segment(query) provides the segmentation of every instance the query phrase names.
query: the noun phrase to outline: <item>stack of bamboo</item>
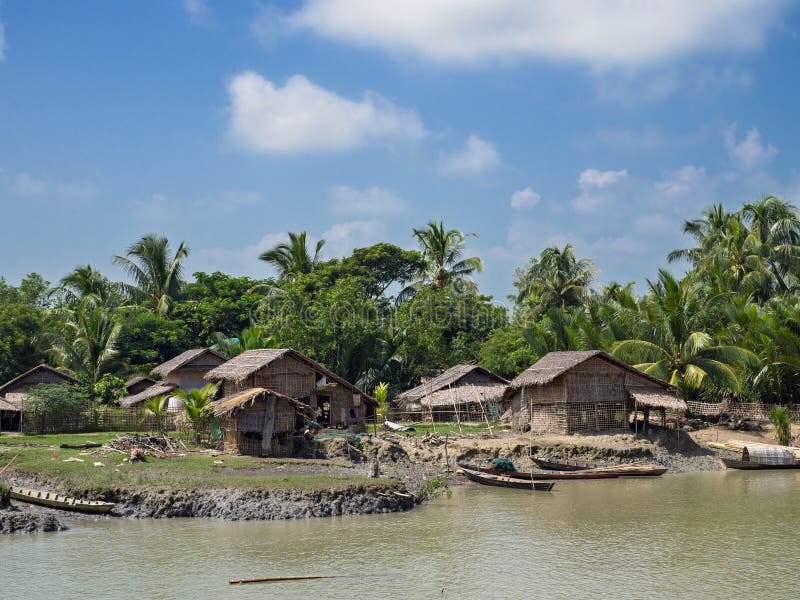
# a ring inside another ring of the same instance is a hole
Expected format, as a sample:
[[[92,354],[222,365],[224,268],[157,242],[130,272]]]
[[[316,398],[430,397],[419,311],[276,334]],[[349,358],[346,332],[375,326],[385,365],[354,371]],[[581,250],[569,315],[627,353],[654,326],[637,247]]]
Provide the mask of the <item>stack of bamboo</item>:
[[[787,448],[793,451],[798,459],[800,461],[800,447],[786,447],[775,444],[769,444],[754,442],[749,442],[738,440],[731,440],[726,442],[711,442],[707,444],[711,448],[741,453],[746,446],[757,447],[774,447]]]

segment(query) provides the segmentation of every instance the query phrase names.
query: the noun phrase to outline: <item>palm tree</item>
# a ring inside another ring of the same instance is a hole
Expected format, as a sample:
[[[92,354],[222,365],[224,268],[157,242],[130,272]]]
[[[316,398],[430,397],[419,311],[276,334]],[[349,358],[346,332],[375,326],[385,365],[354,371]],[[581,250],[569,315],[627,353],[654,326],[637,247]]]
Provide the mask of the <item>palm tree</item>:
[[[735,394],[740,388],[741,381],[737,373],[737,366],[758,364],[757,357],[750,351],[737,346],[716,344],[710,334],[700,328],[707,318],[709,305],[716,300],[701,294],[689,276],[680,281],[661,268],[657,282],[648,281],[650,293],[643,303],[641,316],[643,337],[616,342],[612,347],[612,355],[631,363],[644,372],[662,379],[680,389],[685,397],[693,397],[703,388],[709,386]]]
[[[321,250],[325,244],[325,240],[320,240],[316,243],[313,257],[307,246],[307,233],[304,231],[300,233],[289,233],[289,241],[280,243],[270,250],[261,254],[258,258],[272,264],[278,271],[279,279],[290,279],[302,274],[312,273],[321,260]]]
[[[114,365],[118,357],[117,344],[121,328],[107,308],[99,305],[93,296],[87,296],[75,308],[62,310],[63,322],[61,330],[57,333],[50,351],[57,365],[74,374],[92,386],[100,379],[101,375]]]
[[[166,412],[168,399],[166,395],[150,398],[143,402],[143,406],[145,412],[153,415],[157,425],[158,430],[163,433],[164,425],[164,416]]]
[[[453,288],[457,291],[477,292],[477,285],[469,278],[476,272],[481,272],[483,267],[481,259],[477,257],[463,258],[467,236],[477,237],[477,234],[466,234],[458,230],[445,228],[442,222],[429,221],[424,228],[413,230],[413,235],[419,243],[426,265],[419,280],[401,292],[400,298],[407,299],[422,287],[431,286],[438,288]]]
[[[126,256],[115,256],[113,262],[123,268],[133,280],[134,284],[125,284],[124,288],[133,298],[147,301],[158,314],[167,316],[171,304],[180,294],[182,284],[183,262],[190,252],[183,241],[171,258],[169,239],[150,234],[144,236],[128,249]]]
[[[675,250],[669,253],[667,258],[670,263],[682,260],[687,260],[694,263],[716,246],[727,234],[730,222],[735,216],[725,210],[723,204],[715,204],[702,212],[702,218],[685,221],[682,231],[696,240],[698,246],[694,248]]]
[[[238,337],[229,337],[219,332],[213,334],[216,349],[226,354],[228,358],[232,358],[247,350],[269,348],[273,347],[275,343],[274,338],[262,327],[253,325],[245,328],[241,332]]]
[[[800,265],[800,219],[796,207],[773,196],[766,196],[757,202],[744,205],[741,211],[742,217],[764,247],[763,255],[776,282],[779,290],[785,292],[797,285],[797,269]]]
[[[118,304],[120,299],[120,286],[112,282],[101,272],[88,265],[79,266],[60,280],[58,287],[54,289],[53,293],[60,293],[65,303],[74,306],[87,296],[94,296],[103,306],[114,306]]]
[[[515,285],[519,291],[516,300],[518,304],[529,302],[533,304],[536,313],[541,313],[554,306],[563,310],[569,307],[581,306],[590,294],[590,285],[596,272],[592,265],[592,261],[587,259],[576,259],[572,245],[568,243],[561,251],[557,246],[546,248],[538,258],[531,258],[528,270],[518,269]]]
[[[199,426],[208,419],[212,399],[218,390],[218,384],[207,384],[203,388],[186,391],[182,389],[176,391],[174,395],[180,398],[183,402],[183,410],[186,417],[192,424],[195,434],[195,445],[199,444]]]

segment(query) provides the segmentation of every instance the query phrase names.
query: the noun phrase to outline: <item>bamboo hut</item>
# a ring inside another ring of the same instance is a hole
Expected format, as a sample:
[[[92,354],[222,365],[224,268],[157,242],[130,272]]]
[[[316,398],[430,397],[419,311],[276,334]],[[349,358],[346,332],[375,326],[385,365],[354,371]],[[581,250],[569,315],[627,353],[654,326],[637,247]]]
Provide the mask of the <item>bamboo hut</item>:
[[[214,403],[212,411],[219,418],[223,436],[223,444],[226,452],[256,456],[291,456],[293,451],[294,432],[304,426],[313,416],[313,408],[284,394],[265,388],[257,387],[241,392],[236,392]]]
[[[147,377],[137,376],[129,379],[125,382],[126,396],[137,394],[156,383],[156,381]]]
[[[2,398],[9,404],[21,410],[24,410],[23,404],[26,393],[31,389],[39,385],[46,384],[58,384],[67,383],[76,385],[80,383],[77,379],[46,364],[42,364],[37,366],[14,378],[0,386],[0,398]]]
[[[397,409],[411,418],[423,418],[427,416],[435,421],[497,421],[507,407],[503,399],[505,389],[508,384],[507,380],[475,364],[460,364],[452,367],[416,387],[399,394],[395,400]]]
[[[246,391],[260,388],[271,390],[309,406],[315,421],[323,427],[352,428],[363,428],[367,419],[375,414],[375,400],[356,387],[317,362],[293,349],[257,349],[244,352],[205,374],[205,380],[209,382],[221,382],[221,397],[228,398]]]
[[[676,395],[674,388],[667,383],[640,371],[602,351],[551,352],[510,382],[505,395],[511,404],[513,426],[518,429],[529,429],[535,433],[551,433],[566,434],[621,430],[628,428],[630,411],[634,411],[634,422],[637,429],[639,410],[644,414],[644,428],[648,426],[650,410],[657,410],[665,423],[666,411],[686,412],[686,403]]]
[[[204,348],[197,348],[188,350],[152,369],[151,373],[159,377],[163,382],[172,384],[176,387],[186,390],[202,388],[205,384],[204,376],[210,371],[227,361],[226,357],[212,349]]]

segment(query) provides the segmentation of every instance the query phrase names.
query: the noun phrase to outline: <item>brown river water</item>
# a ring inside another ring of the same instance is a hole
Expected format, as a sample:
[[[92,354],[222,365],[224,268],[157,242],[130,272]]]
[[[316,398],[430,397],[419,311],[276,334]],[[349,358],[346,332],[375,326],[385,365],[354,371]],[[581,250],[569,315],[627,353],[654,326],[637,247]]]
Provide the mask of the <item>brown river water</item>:
[[[282,522],[228,522],[204,519],[75,521],[65,533],[4,536],[0,541],[0,597],[18,599],[155,598],[482,598],[800,598],[800,472],[721,472],[668,475],[658,478],[557,483],[552,493],[465,486],[454,487],[451,493],[408,513]],[[229,578],[311,574],[343,576],[327,580],[231,586]]]

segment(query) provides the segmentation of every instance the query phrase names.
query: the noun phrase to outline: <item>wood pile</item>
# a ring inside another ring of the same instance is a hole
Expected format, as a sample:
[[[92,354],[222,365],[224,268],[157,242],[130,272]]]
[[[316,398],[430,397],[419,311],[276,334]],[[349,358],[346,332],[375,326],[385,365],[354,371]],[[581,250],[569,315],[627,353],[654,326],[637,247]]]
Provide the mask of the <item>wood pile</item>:
[[[732,440],[725,442],[709,442],[707,445],[712,448],[721,450],[725,450],[738,453],[741,453],[746,446],[757,447],[772,447],[787,448],[794,452],[799,461],[800,459],[800,447],[786,447],[775,444],[770,444],[737,440]]]
[[[105,445],[105,449],[120,452],[127,454],[135,461],[133,457],[140,458],[145,454],[156,456],[163,456],[167,454],[180,451],[179,442],[172,438],[164,434],[156,435],[136,435],[121,436],[109,441]]]

